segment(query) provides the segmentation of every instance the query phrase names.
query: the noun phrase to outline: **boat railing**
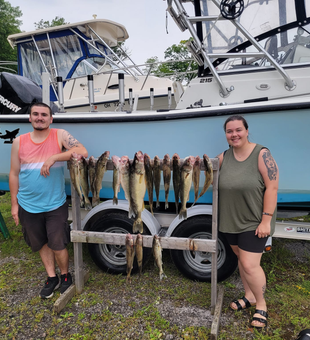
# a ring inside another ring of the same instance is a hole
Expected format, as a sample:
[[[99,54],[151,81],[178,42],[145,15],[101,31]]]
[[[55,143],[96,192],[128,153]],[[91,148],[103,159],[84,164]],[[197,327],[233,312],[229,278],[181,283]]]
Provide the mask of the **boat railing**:
[[[0,61],[0,72],[3,71],[9,71],[13,73],[17,73],[18,72],[9,66],[17,66],[18,64],[17,62],[11,61]]]
[[[201,66],[207,67],[210,71],[218,84],[221,93],[223,97],[227,97],[230,91],[232,91],[233,87],[227,88],[223,82],[212,62],[211,59],[220,58],[244,58],[263,57],[267,58],[274,67],[281,75],[284,79],[287,90],[293,90],[295,86],[294,82],[283,68],[255,39],[237,20],[233,19],[229,20],[251,43],[255,47],[258,52],[251,53],[247,52],[227,53],[207,53],[207,47],[204,43],[198,36],[193,24],[199,22],[212,21],[216,23],[217,20],[228,20],[223,18],[221,14],[218,16],[200,16],[190,17],[181,2],[181,0],[169,0],[167,10],[176,23],[180,30],[184,31],[188,29],[194,40],[188,42],[187,46],[196,62]],[[220,3],[216,0],[210,0],[212,3],[220,9]],[[175,7],[171,6],[174,2]]]

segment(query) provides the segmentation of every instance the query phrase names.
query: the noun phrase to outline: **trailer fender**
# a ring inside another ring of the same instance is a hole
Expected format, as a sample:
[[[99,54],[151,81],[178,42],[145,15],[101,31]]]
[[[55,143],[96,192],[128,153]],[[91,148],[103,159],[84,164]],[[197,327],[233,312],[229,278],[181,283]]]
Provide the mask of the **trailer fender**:
[[[117,205],[113,204],[113,200],[108,200],[98,205],[89,212],[83,219],[81,224],[82,230],[89,230],[89,228],[94,221],[100,217],[107,211],[115,210],[119,210],[129,212],[129,204],[127,200],[119,200]],[[142,213],[142,218],[143,222],[148,229],[152,236],[158,233],[160,229],[160,225],[156,218],[147,210],[145,208]]]
[[[212,217],[212,205],[198,205],[187,209],[187,218],[193,217],[199,215],[211,215]],[[168,237],[172,235],[174,231],[179,225],[179,224],[185,220],[183,217],[181,219],[178,214],[174,219],[169,226],[168,231],[167,229],[166,236]]]

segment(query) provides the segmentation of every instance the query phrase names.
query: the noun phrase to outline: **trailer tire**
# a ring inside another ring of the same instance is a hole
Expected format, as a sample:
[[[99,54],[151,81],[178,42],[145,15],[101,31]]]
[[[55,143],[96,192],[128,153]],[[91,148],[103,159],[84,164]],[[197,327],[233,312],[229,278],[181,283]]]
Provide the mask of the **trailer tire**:
[[[212,253],[200,252],[201,251],[195,252],[188,250],[172,250],[170,251],[173,262],[180,272],[190,279],[198,281],[211,282],[211,259]],[[212,237],[212,218],[209,216],[195,216],[188,219],[181,223],[173,233],[172,236],[176,237],[211,239]],[[227,242],[223,234],[219,232],[218,235],[218,262],[217,269],[218,267],[217,276],[218,282],[222,281],[229,277],[236,269],[238,262],[236,256]]]
[[[106,272],[116,274],[126,274],[126,245],[88,244],[88,249],[91,257],[95,264],[101,269]],[[124,211],[112,211],[104,214],[96,220],[88,230],[90,231],[116,233],[132,233],[133,224],[133,220],[128,218],[128,213]],[[150,257],[151,253],[151,248],[143,248],[143,265],[145,265]],[[135,258],[133,266],[132,273],[138,272],[137,262]],[[144,235],[151,235],[148,229],[144,224]]]

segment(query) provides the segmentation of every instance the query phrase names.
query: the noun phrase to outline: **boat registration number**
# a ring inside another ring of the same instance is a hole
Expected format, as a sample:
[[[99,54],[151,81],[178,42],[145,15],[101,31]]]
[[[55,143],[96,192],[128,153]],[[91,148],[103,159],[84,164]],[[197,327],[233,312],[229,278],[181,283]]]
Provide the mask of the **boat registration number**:
[[[310,228],[301,227],[297,227],[297,232],[306,233],[310,233]]]

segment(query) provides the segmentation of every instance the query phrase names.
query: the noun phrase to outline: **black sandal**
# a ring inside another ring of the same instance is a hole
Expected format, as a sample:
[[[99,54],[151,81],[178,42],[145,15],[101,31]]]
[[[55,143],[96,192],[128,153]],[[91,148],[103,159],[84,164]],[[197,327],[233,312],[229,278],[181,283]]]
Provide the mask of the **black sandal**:
[[[235,311],[238,311],[243,310],[249,308],[253,306],[255,306],[255,304],[251,304],[245,296],[243,296],[243,297],[237,300],[232,301],[230,304],[230,308]],[[239,300],[243,300],[245,304],[244,308],[239,302]],[[232,308],[231,305],[233,302],[237,307],[237,309]]]
[[[253,317],[252,319],[252,323],[253,321],[257,321],[263,324],[265,325],[263,326],[254,326],[251,322],[251,326],[257,329],[263,329],[267,328],[267,323],[268,313],[266,311],[262,310],[260,310],[256,309],[254,314],[259,314],[266,318],[266,319],[261,318],[257,317]]]

